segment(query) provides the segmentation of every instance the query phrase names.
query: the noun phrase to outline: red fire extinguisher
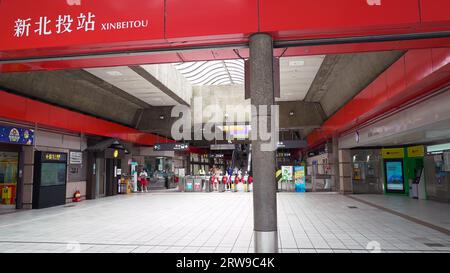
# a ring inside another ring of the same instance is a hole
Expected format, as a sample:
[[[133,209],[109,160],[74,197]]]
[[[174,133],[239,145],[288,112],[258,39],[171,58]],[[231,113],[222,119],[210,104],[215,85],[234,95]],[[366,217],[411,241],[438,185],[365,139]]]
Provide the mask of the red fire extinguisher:
[[[81,195],[80,191],[77,190],[74,194],[73,201],[74,202],[80,202],[81,200]]]

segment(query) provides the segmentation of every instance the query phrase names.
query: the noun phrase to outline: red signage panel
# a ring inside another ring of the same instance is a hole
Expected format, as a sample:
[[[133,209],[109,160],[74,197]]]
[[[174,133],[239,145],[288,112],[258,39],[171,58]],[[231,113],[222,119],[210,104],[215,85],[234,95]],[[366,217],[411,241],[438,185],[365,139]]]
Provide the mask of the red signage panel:
[[[19,5],[18,0],[1,0],[0,5],[0,36],[2,40],[0,44],[0,52],[36,49],[75,47],[84,47],[94,48],[101,45],[105,47],[120,43],[135,41],[153,43],[164,40],[164,0],[38,0],[21,0]]]
[[[420,24],[420,17],[419,2],[416,0],[347,0],[343,1],[331,0],[286,0],[282,1],[276,0],[260,0],[260,27],[262,32],[272,32],[277,37],[289,36],[290,39],[294,33],[299,36],[313,33],[316,35],[331,34],[339,34],[339,36],[343,36],[342,30],[348,34],[359,35],[363,34],[369,30],[380,29],[392,29],[392,27],[411,26],[411,24]]]
[[[219,38],[244,38],[252,33],[258,32],[258,0],[170,0],[166,0],[166,35],[169,40],[176,41],[189,41],[199,37],[204,37],[209,40]]]
[[[422,23],[441,22],[450,21],[450,1],[446,0],[420,0],[421,6]]]

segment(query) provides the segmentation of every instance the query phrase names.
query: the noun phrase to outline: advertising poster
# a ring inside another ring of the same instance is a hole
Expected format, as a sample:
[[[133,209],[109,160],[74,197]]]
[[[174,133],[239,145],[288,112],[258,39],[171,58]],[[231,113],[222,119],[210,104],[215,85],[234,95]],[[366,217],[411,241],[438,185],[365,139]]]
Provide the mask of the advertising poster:
[[[291,166],[282,166],[282,178],[284,181],[288,181],[293,180],[293,167]]]
[[[403,162],[401,161],[387,161],[386,164],[387,187],[388,192],[389,191],[404,191],[404,187],[403,166]]]
[[[295,166],[294,169],[295,187],[295,191],[298,192],[306,192],[306,184],[305,171],[305,167],[303,166]]]
[[[13,127],[9,126],[0,126],[0,142],[16,144],[27,145],[33,145],[34,143],[34,130],[22,128]]]

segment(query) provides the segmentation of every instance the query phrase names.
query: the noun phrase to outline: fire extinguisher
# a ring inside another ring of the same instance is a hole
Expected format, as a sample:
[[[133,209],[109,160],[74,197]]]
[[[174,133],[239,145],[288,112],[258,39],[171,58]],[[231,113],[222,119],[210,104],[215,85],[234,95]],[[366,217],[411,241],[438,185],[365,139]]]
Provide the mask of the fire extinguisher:
[[[80,202],[81,200],[81,195],[80,191],[77,190],[74,194],[73,201],[74,202]]]

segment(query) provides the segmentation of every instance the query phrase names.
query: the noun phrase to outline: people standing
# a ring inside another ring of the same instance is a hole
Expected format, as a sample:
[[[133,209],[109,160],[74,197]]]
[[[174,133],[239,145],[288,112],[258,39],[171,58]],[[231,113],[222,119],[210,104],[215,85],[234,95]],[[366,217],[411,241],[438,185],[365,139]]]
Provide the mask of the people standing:
[[[148,179],[148,174],[145,168],[140,172],[139,177],[139,178],[141,185],[141,192],[148,192],[148,187],[147,189],[148,184],[147,177]]]

